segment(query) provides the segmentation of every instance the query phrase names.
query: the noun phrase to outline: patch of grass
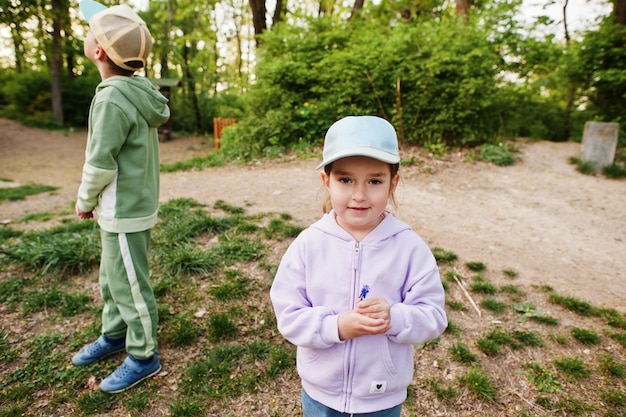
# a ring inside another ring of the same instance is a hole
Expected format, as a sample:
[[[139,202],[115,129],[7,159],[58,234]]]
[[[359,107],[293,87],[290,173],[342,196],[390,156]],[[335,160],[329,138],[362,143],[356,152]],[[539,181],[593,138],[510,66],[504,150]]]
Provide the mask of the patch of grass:
[[[217,200],[215,204],[214,203],[214,208],[219,209],[231,214],[236,215],[243,215],[245,212],[243,208],[231,205],[222,200]]]
[[[247,297],[250,291],[248,287],[250,280],[248,277],[241,276],[242,272],[238,270],[224,270],[225,277],[224,282],[217,286],[210,288],[209,292],[217,299],[221,301],[227,301],[235,299],[241,299]]]
[[[171,319],[168,325],[168,332],[165,336],[165,341],[175,346],[187,346],[196,342],[200,335],[198,325],[186,314],[179,314]]]
[[[288,224],[284,219],[281,218],[277,219],[272,219],[269,224],[265,229],[265,234],[266,238],[276,240],[282,240],[286,238],[292,237],[296,237],[304,228],[300,226],[292,225]]]
[[[543,311],[537,310],[533,302],[532,301],[528,301],[520,305],[513,305],[514,309],[523,314],[520,316],[518,316],[518,321],[523,322],[529,319],[543,324],[552,325],[558,325],[558,320],[552,317],[545,315]]]
[[[568,160],[570,164],[576,165],[576,170],[581,173],[587,175],[592,175],[596,173],[595,165],[589,161],[584,161],[579,157],[570,157]]]
[[[468,262],[465,264],[468,269],[475,272],[478,272],[486,270],[486,266],[484,263],[480,262]]]
[[[600,314],[597,308],[596,308],[589,303],[585,301],[572,297],[561,296],[553,293],[549,295],[548,301],[561,306],[582,316],[589,317],[595,316],[599,316]]]
[[[32,313],[44,311],[48,309],[54,309],[58,308],[62,305],[64,297],[64,292],[55,288],[44,290],[36,290],[25,292],[22,304],[23,315],[27,315]]]
[[[590,377],[590,373],[585,364],[583,360],[578,358],[560,358],[562,359],[557,359],[553,362],[556,368],[572,380],[578,380]]]
[[[0,188],[0,202],[5,201],[14,201],[23,200],[28,196],[57,190],[60,187],[49,186],[45,185],[29,184],[31,185],[24,185],[16,187]]]
[[[482,307],[493,312],[493,313],[500,314],[506,309],[507,305],[506,303],[499,301],[493,297],[489,296],[480,302],[481,307]]]
[[[444,249],[437,247],[436,247],[432,249],[432,252],[435,258],[438,263],[446,264],[455,262],[458,258],[458,256],[453,252],[444,250]]]
[[[472,281],[470,285],[470,289],[472,292],[484,294],[488,295],[492,295],[496,293],[497,289],[495,285],[490,282],[482,275],[479,274],[472,277]]]
[[[503,331],[499,329],[494,329],[488,334],[484,337],[480,339],[476,342],[478,348],[484,353],[489,356],[495,356],[500,352],[500,348],[504,345],[514,345],[514,339]]]
[[[510,269],[505,269],[503,270],[503,274],[507,277],[511,279],[514,279],[518,277],[518,272],[513,269],[508,268]]]
[[[62,302],[60,309],[62,316],[68,317],[73,316],[78,314],[89,310],[92,305],[92,301],[91,297],[87,294],[64,294]]]
[[[24,288],[32,283],[27,279],[16,276],[14,276],[0,282],[0,302],[1,302],[7,305],[12,309],[22,301],[24,296]]]
[[[563,335],[554,332],[550,332],[549,335],[550,339],[557,343],[557,344],[562,345],[564,346],[569,344],[569,341],[567,337]]]
[[[458,395],[458,390],[454,386],[446,385],[441,379],[434,377],[430,377],[426,382],[425,387],[434,393],[437,398],[441,401],[451,404]]]
[[[480,368],[472,368],[471,370],[459,377],[459,383],[467,388],[476,395],[479,399],[483,399],[489,401],[495,400],[498,394],[498,392],[494,385],[488,377]]]
[[[473,363],[477,361],[477,356],[470,351],[463,343],[459,342],[449,347],[449,352],[453,359],[460,363],[469,364]]]
[[[511,335],[520,345],[524,347],[526,346],[539,347],[544,345],[543,339],[541,337],[538,332],[530,331],[524,331],[516,330],[511,333]]]
[[[28,214],[24,216],[17,220],[17,223],[26,223],[32,221],[44,222],[47,221],[51,220],[58,216],[58,214],[56,213],[52,213],[46,212],[44,213],[34,213]]]
[[[75,274],[84,273],[99,264],[100,250],[100,244],[99,233],[92,221],[85,221],[84,227],[76,227],[74,222],[54,229],[24,233],[13,245],[4,245],[0,250],[0,254],[6,256],[8,260],[26,270],[45,274],[49,272],[61,274]],[[85,229],[90,230],[88,234]]]
[[[609,336],[618,342],[621,345],[626,348],[626,332],[621,332],[617,333],[613,333]]]
[[[275,347],[272,347],[269,352],[269,363],[266,372],[266,376],[270,378],[274,378],[281,372],[294,366],[296,358],[296,352],[293,346],[286,347],[283,345],[279,345]]]
[[[526,366],[527,369],[526,374],[528,381],[535,385],[538,391],[550,393],[562,391],[563,386],[559,380],[554,377],[550,371],[545,368],[538,362],[534,362]]]
[[[611,406],[615,407],[624,408],[626,405],[626,394],[620,390],[613,388],[609,388],[611,389],[600,391],[600,397],[603,401]]]
[[[602,168],[602,172],[606,177],[614,179],[622,179],[626,178],[626,166],[614,163]]]
[[[454,300],[446,300],[446,306],[452,310],[455,311],[466,311],[467,307],[463,302]]]
[[[597,332],[591,330],[575,327],[571,329],[571,333],[574,338],[581,343],[585,345],[598,345],[601,341],[601,339]]]
[[[482,161],[489,162],[501,167],[513,165],[516,159],[512,152],[514,148],[508,144],[500,143],[498,145],[488,144],[484,144],[479,146],[473,151],[469,153],[467,158]]]
[[[626,366],[623,364],[615,360],[613,356],[607,354],[603,354],[598,357],[599,364],[599,368],[600,372],[606,375],[613,377],[622,378],[626,378]]]
[[[209,339],[213,342],[221,341],[227,339],[234,337],[238,334],[238,330],[236,325],[232,321],[228,315],[223,313],[214,313],[209,316],[209,329],[210,327]]]
[[[188,274],[191,275],[210,276],[219,268],[219,261],[214,252],[201,249],[196,247],[189,243],[172,246],[168,251],[160,252],[159,259],[160,268],[170,277],[175,277]]]
[[[620,313],[616,309],[610,308],[600,308],[599,311],[600,315],[604,318],[609,326],[621,329],[626,329],[626,314]]]
[[[78,406],[78,408],[83,415],[105,414],[109,411],[111,399],[110,396],[100,391],[92,391],[79,396],[76,401]]]
[[[205,406],[202,398],[190,397],[185,398],[177,399],[172,402],[169,407],[170,417],[176,417],[201,416],[205,410]]]
[[[517,299],[525,295],[525,292],[515,285],[504,285],[500,287],[500,291],[502,292],[510,295]]]
[[[206,156],[196,157],[184,161],[180,161],[169,164],[161,164],[160,171],[168,173],[170,172],[187,171],[194,169],[203,170],[201,169],[212,167],[220,167],[225,165],[228,159],[224,153],[225,152],[216,151],[212,152],[209,152]]]

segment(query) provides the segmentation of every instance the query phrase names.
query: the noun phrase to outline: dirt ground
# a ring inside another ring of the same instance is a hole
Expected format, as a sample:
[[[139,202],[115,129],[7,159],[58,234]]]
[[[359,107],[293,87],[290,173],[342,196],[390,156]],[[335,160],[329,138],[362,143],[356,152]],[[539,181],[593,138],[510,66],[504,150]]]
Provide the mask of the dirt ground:
[[[520,142],[520,161],[511,167],[500,167],[480,162],[467,162],[461,154],[450,156],[443,161],[423,156],[420,164],[401,167],[402,180],[397,194],[398,206],[394,213],[414,228],[429,245],[454,252],[465,261],[480,261],[493,270],[513,269],[519,273],[518,284],[552,285],[556,292],[586,300],[596,305],[610,307],[626,312],[626,182],[579,174],[568,161],[568,157],[580,155],[579,143]],[[320,217],[323,194],[315,160],[290,160],[286,161],[162,174],[161,201],[187,196],[210,206],[220,199],[237,206],[245,207],[248,213],[272,211],[290,213],[299,224],[306,225]],[[51,212],[72,210],[84,160],[86,131],[60,133],[27,128],[0,118],[0,187],[29,183],[59,186],[59,191],[29,197],[25,201],[0,203],[0,222],[8,223],[30,213]],[[212,151],[212,139],[205,137],[175,137],[172,141],[161,143],[162,164],[180,161]]]

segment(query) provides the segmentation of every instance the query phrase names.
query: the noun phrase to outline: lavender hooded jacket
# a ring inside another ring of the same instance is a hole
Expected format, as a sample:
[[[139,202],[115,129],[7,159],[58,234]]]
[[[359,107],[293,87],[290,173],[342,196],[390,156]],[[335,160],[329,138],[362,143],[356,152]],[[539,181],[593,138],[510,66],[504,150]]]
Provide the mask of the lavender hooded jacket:
[[[278,329],[285,338],[297,346],[297,367],[303,387],[312,398],[337,411],[348,413],[364,413],[387,409],[402,403],[406,399],[407,388],[413,377],[413,345],[425,342],[437,337],[445,330],[447,323],[444,307],[444,293],[435,259],[427,245],[409,226],[387,213],[383,221],[359,243],[336,223],[334,212],[331,211],[297,237],[283,256],[270,292],[278,323]],[[368,297],[385,297],[391,306],[391,328],[385,335],[370,335],[343,341],[339,339],[337,321],[339,313],[355,308],[361,288],[366,284],[371,288]]]

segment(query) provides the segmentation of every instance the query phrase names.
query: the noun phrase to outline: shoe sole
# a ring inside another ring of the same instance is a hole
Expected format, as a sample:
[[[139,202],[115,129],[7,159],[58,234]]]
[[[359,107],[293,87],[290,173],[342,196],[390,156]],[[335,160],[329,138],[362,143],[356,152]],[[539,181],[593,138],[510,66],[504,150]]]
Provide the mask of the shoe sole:
[[[146,379],[151,377],[155,375],[161,371],[162,367],[163,366],[159,365],[158,369],[157,369],[151,373],[139,379],[130,385],[126,387],[116,390],[107,391],[100,389],[104,392],[110,394],[114,394],[123,392],[135,386]]]
[[[72,363],[76,366],[86,366],[113,355],[126,350],[124,345],[123,347],[117,350],[108,353],[93,360],[94,361],[79,363],[81,364],[77,364],[72,361]]]

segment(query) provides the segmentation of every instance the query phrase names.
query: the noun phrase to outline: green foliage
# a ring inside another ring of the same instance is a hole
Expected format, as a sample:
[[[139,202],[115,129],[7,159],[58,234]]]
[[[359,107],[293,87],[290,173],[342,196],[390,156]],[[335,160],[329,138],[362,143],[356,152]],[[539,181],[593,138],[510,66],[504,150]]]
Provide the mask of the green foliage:
[[[8,103],[0,108],[0,116],[17,120],[23,124],[46,128],[55,128],[59,127],[53,122],[52,111],[52,97],[49,71],[45,70],[30,70],[19,73],[13,73],[7,74],[5,80],[0,87],[0,96],[4,97]],[[61,86],[64,122],[68,126],[85,126],[87,122],[88,111],[96,86],[100,81],[100,77],[96,70],[78,77],[69,76],[63,74]]]
[[[537,362],[533,362],[532,364],[527,365],[526,375],[529,381],[534,384],[539,392],[545,392],[550,393],[557,392],[562,390],[562,385],[560,381],[554,377],[552,373]]]
[[[262,156],[276,156],[285,150],[320,143],[325,131],[335,120],[349,114],[375,114],[391,120],[398,130],[401,141],[418,144],[432,150],[491,143],[502,137],[504,132],[516,132],[517,127],[507,128],[508,119],[515,117],[519,126],[542,119],[523,116],[525,112],[520,110],[520,101],[525,101],[530,109],[539,107],[529,97],[538,92],[521,90],[501,79],[501,73],[508,69],[501,51],[517,49],[510,46],[520,41],[514,18],[516,4],[500,4],[494,8],[477,8],[468,21],[459,20],[454,14],[441,13],[435,18],[425,12],[418,20],[396,20],[391,25],[385,19],[367,18],[345,21],[333,15],[313,18],[303,17],[304,25],[277,24],[263,35],[263,47],[257,65],[257,81],[245,97],[247,111],[236,127],[225,132],[223,144],[226,152],[244,159]],[[509,98],[517,88],[518,102]],[[501,25],[507,25],[506,34],[496,28]]]
[[[611,13],[603,19],[598,30],[587,34],[579,47],[580,64],[577,68],[579,77],[584,80],[588,95],[593,109],[602,121],[624,123],[624,114],[623,110],[626,106],[626,27],[615,23],[614,17]],[[624,137],[622,133],[620,143],[624,144]]]
[[[498,166],[509,166],[515,164],[515,156],[505,147],[501,143],[497,145],[487,144],[483,144],[478,147],[468,155],[468,158],[492,163]]]

